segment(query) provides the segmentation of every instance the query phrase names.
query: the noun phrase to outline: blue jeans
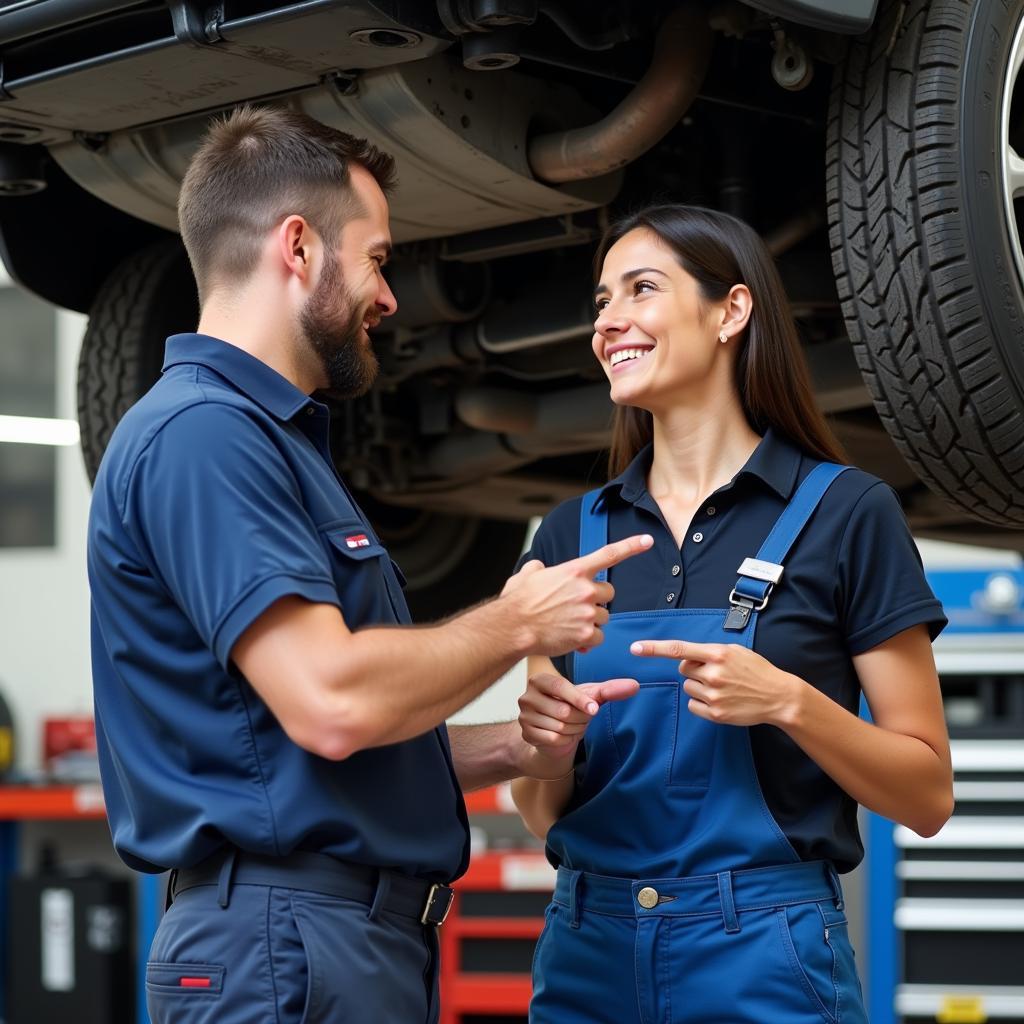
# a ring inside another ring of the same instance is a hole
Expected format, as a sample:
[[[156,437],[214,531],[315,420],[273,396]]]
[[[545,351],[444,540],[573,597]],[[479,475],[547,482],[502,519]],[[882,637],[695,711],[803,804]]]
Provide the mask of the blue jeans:
[[[839,888],[832,889],[820,864],[806,864],[705,878],[635,881],[560,871],[554,900],[547,910],[545,928],[537,945],[533,969],[534,993],[530,1011],[530,1024],[868,1024]],[[637,901],[639,891],[650,897],[644,904]]]

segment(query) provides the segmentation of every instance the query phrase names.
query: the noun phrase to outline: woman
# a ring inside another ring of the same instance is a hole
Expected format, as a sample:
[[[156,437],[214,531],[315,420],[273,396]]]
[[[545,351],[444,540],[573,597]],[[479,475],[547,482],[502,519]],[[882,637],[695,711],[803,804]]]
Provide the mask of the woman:
[[[611,227],[598,251],[594,352],[609,380],[616,414],[609,485],[555,508],[539,529],[529,557],[553,565],[621,536],[651,532],[653,549],[611,570],[615,592],[602,646],[558,660],[530,658],[528,690],[520,700],[523,738],[547,751],[552,781],[517,780],[512,791],[523,818],[559,866],[556,891],[535,956],[532,1019],[537,1024],[695,1022],[702,1024],[812,1024],[866,1021],[837,875],[861,860],[857,803],[931,836],[952,811],[952,769],[930,641],[945,624],[892,491],[879,480],[848,466],[814,402],[793,321],[769,253],[751,229],[728,215],[698,208],[659,205]],[[873,725],[857,717],[861,692],[871,709]]]

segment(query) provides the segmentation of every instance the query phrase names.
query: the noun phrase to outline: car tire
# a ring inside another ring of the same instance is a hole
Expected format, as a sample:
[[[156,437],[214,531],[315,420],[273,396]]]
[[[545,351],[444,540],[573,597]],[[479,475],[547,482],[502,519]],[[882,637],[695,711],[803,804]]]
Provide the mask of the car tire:
[[[175,239],[168,239],[146,248],[126,259],[107,277],[91,308],[79,359],[78,382],[78,409],[83,457],[90,482],[94,481],[101,459],[115,426],[127,411],[156,381],[162,368],[165,340],[170,334],[194,330],[198,320],[198,302],[194,281],[183,246]]]
[[[156,382],[162,368],[165,338],[170,334],[194,330],[199,317],[195,283],[182,245],[175,239],[159,243],[128,258],[107,279],[93,304],[80,355],[78,382],[79,419],[83,454],[89,480],[93,481],[113,430],[126,411]],[[415,621],[434,621],[498,592],[521,554],[527,523],[436,513],[389,506],[360,493],[358,499],[407,579],[406,596]]]
[[[1024,8],[1020,4],[943,0],[883,0],[872,32],[851,42],[844,61],[836,69],[828,115],[827,195],[832,257],[845,322],[861,369],[882,422],[909,463],[938,495],[970,515],[1001,526],[1024,527],[1024,170],[1010,167],[1008,142],[1024,157]],[[1022,193],[1014,208],[1012,190]]]

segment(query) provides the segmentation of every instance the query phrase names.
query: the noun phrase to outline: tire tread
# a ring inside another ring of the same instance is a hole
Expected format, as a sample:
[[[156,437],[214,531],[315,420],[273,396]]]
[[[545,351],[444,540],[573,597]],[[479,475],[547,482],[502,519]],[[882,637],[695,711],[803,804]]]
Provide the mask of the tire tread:
[[[144,346],[161,343],[163,338],[151,338],[153,311],[160,302],[168,277],[180,263],[182,256],[180,242],[158,243],[131,256],[113,271],[96,296],[83,339],[78,370],[77,395],[83,457],[90,482],[94,481],[102,455],[118,422],[153,381],[143,379],[154,356]]]
[[[1024,505],[1013,451],[1024,444],[1024,401],[1007,373],[989,333],[961,219],[963,198],[958,159],[960,99],[952,82],[962,61],[970,10],[970,0],[891,0],[879,9],[879,29],[868,38],[853,41],[835,76],[828,115],[827,200],[832,258],[845,324],[878,413],[901,453],[922,478],[950,504],[994,524],[1024,526]],[[972,454],[970,459],[950,457],[955,452]]]

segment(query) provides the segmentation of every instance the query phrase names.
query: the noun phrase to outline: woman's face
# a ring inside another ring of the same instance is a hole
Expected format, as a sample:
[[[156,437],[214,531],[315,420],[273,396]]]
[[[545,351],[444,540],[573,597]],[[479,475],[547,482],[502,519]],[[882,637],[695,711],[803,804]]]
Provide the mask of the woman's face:
[[[592,347],[611,384],[611,399],[617,404],[635,406],[655,412],[663,405],[685,401],[687,393],[705,386],[714,366],[725,357],[724,346],[718,344],[718,331],[724,314],[715,316],[716,306],[701,305],[698,282],[679,265],[669,248],[649,228],[636,228],[617,241],[606,254],[595,298],[597,312]]]

